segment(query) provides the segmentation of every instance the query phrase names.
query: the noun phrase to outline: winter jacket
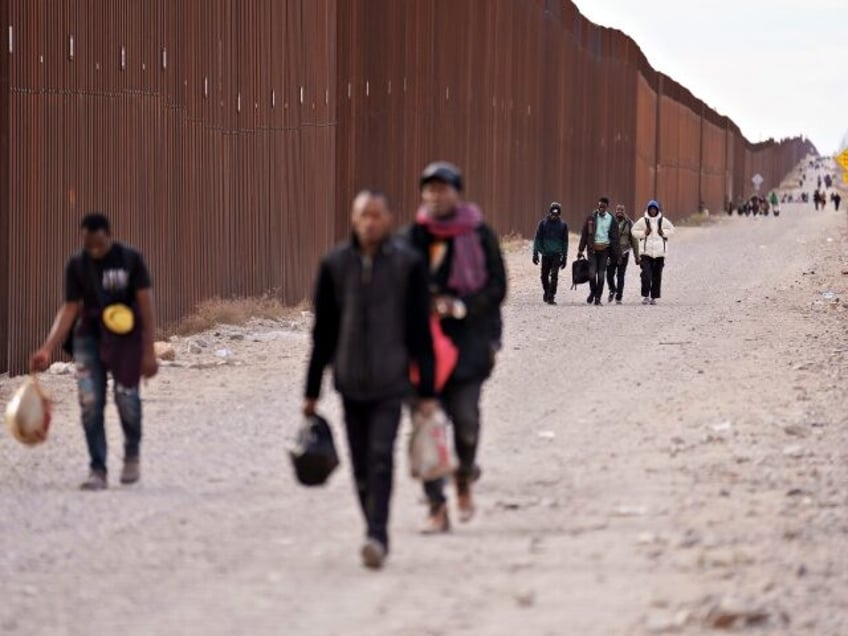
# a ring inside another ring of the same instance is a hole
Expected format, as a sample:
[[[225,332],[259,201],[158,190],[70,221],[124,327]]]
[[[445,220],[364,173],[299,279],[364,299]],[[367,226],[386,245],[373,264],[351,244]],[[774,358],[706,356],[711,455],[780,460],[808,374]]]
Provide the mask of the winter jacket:
[[[364,258],[355,239],[336,248],[326,256],[320,267],[314,300],[315,318],[312,353],[307,377],[306,398],[319,397],[324,368],[332,362],[336,388],[346,398],[359,401],[374,401],[405,396],[411,392],[410,363],[415,360],[420,370],[421,382],[418,394],[425,398],[434,396],[434,353],[429,323],[430,303],[426,268],[421,258],[407,246],[394,239],[384,242],[372,259]]]
[[[568,243],[568,226],[562,219],[548,217],[539,222],[536,233],[533,248],[533,252],[534,258],[540,254],[544,256],[554,256],[558,255],[562,257],[563,261],[567,261]]]
[[[505,301],[507,284],[505,267],[498,237],[487,225],[481,224],[476,230],[485,254],[487,281],[479,291],[458,298],[466,304],[467,314],[464,319],[444,318],[441,322],[444,333],[450,338],[459,350],[459,358],[451,379],[458,381],[483,380],[489,377],[494,366],[495,353],[500,347],[502,332],[501,304]],[[416,224],[404,230],[401,235],[426,261],[430,274],[430,290],[433,295],[459,296],[447,284],[452,263],[454,243],[453,239],[446,240],[446,255],[440,267],[433,272],[430,259],[432,245],[439,241],[424,225]]]
[[[632,229],[632,233],[639,242],[640,251],[640,255],[652,258],[666,257],[668,249],[667,244],[667,239],[673,234],[675,229],[672,223],[660,213],[655,217],[651,217],[647,213],[635,223]],[[664,237],[660,236],[658,232],[659,220],[662,219],[661,223],[661,227]],[[646,236],[648,227],[652,232]]]
[[[621,253],[623,255],[633,249],[635,259],[639,257],[639,242],[632,234],[633,221],[626,217],[622,220],[616,218],[619,228],[619,238]]]
[[[582,229],[578,252],[581,253],[586,252],[590,255],[594,252],[593,248],[599,212],[597,210],[587,218]],[[613,221],[610,225],[609,236],[609,240],[611,251],[611,257],[617,262],[621,257],[621,250],[619,230],[619,225],[613,216]],[[607,214],[613,214],[608,211]]]

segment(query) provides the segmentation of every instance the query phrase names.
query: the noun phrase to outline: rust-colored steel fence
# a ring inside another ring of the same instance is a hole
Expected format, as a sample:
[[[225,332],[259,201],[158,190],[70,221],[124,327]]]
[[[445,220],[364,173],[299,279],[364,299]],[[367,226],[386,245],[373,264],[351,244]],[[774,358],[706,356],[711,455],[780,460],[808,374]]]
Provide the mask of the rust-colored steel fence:
[[[411,218],[417,199],[417,175],[425,163],[437,157],[452,160],[465,168],[469,197],[479,202],[498,231],[529,233],[551,199],[563,202],[569,222],[576,225],[603,193],[637,211],[649,198],[658,197],[672,218],[695,212],[701,202],[713,210],[750,189],[750,178],[759,171],[769,189],[814,147],[800,139],[751,145],[732,121],[711,110],[679,84],[652,69],[636,44],[620,32],[590,24],[568,0],[0,0],[0,237],[0,369],[22,372],[28,352],[41,340],[62,297],[64,259],[75,248],[79,218],[88,210],[104,210],[112,217],[117,235],[145,251],[155,278],[158,319],[173,322],[204,298],[272,293],[291,303],[308,295],[317,258],[334,241],[347,234],[349,201],[357,189],[372,185],[388,192],[403,222]]]

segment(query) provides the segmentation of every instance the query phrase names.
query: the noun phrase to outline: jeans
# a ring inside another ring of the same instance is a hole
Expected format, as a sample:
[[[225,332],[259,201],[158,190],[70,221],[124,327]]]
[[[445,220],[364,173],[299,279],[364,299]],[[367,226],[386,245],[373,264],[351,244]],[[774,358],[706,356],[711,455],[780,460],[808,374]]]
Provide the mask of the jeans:
[[[74,359],[77,373],[78,393],[84,429],[90,458],[90,466],[92,470],[105,473],[107,469],[107,441],[104,423],[104,411],[106,403],[107,371],[100,359],[99,342],[96,338],[80,337],[74,339]],[[125,439],[124,459],[138,458],[142,433],[142,413],[139,386],[125,387],[115,382],[114,395]]]
[[[480,412],[479,405],[482,389],[482,380],[476,380],[457,382],[450,380],[444,389],[441,397],[442,405],[453,426],[455,447],[458,460],[457,479],[469,481],[474,474],[480,427]],[[432,507],[437,507],[446,501],[444,493],[445,479],[424,482],[424,491]]]
[[[662,273],[664,266],[664,257],[652,258],[646,256],[642,256],[641,261],[641,294],[643,298],[649,297],[653,299],[657,299],[661,298]]]
[[[620,264],[610,260],[607,269],[607,281],[610,293],[615,295],[616,300],[622,300],[625,282],[626,271],[628,266],[630,253],[626,252],[623,256]]]
[[[344,399],[345,420],[355,483],[360,505],[366,521],[368,538],[378,540],[388,551],[389,541],[387,528],[393,481],[394,445],[401,417],[402,403],[400,397],[374,402],[361,402]]]
[[[590,287],[591,295],[596,299],[600,299],[603,294],[604,288],[604,282],[610,255],[610,249],[606,249],[599,251],[594,251],[589,255],[590,273]]]
[[[559,272],[562,261],[562,256],[558,254],[554,255],[543,255],[541,259],[541,277],[544,293],[546,297],[553,298],[557,294]]]

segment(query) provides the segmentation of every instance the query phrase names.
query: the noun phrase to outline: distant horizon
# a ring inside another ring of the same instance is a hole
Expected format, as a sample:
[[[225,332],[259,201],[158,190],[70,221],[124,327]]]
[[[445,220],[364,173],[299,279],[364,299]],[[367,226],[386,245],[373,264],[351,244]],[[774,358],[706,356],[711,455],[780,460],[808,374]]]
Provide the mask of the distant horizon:
[[[734,121],[752,143],[802,136],[812,142],[823,156],[833,155],[848,145],[848,83],[839,79],[839,60],[848,60],[848,39],[844,39],[840,26],[848,23],[848,3],[843,0],[811,0],[802,4],[799,0],[747,0],[743,3],[726,0],[697,0],[684,6],[667,0],[646,0],[638,4],[625,0],[573,0],[583,15],[597,24],[622,31],[638,44],[654,68],[677,81],[710,107]],[[699,38],[692,34],[715,33],[717,37]]]

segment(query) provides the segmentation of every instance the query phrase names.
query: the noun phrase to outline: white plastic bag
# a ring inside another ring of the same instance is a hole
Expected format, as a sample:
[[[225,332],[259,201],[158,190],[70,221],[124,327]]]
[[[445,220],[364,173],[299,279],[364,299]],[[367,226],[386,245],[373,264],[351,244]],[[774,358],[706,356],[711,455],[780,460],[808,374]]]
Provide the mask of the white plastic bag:
[[[51,405],[49,399],[41,388],[35,376],[30,376],[26,381],[16,392],[6,408],[5,417],[7,426],[11,434],[20,442],[27,445],[34,445],[46,441],[51,419]]]
[[[409,445],[409,457],[411,477],[427,481],[438,479],[452,473],[454,469],[447,437],[444,415],[438,410],[432,417],[426,417],[417,413],[413,417],[413,431]]]

